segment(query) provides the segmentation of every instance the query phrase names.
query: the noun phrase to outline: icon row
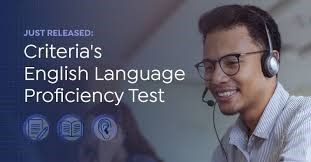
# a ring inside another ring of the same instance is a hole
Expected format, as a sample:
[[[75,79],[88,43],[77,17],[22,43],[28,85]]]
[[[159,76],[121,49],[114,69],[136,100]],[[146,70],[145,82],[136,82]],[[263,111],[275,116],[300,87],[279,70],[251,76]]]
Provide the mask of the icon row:
[[[83,123],[79,117],[73,114],[68,114],[59,119],[57,126],[57,135],[63,139],[69,141],[73,141],[77,140],[83,136],[84,127]],[[29,116],[24,122],[23,125],[23,131],[25,136],[29,139],[35,141],[40,141],[44,139],[48,136],[50,129],[50,125],[45,116],[38,114]],[[104,141],[108,141],[112,139],[116,136],[117,132],[117,124],[112,118],[107,115],[100,115],[95,118],[92,123],[92,131],[97,138]]]

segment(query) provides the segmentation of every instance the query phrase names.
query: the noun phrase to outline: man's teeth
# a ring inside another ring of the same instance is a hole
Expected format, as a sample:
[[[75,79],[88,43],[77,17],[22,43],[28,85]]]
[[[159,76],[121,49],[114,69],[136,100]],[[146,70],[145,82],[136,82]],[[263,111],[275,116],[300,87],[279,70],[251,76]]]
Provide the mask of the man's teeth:
[[[236,92],[234,89],[233,91],[221,92],[218,93],[218,96],[223,97],[228,97],[232,95]]]

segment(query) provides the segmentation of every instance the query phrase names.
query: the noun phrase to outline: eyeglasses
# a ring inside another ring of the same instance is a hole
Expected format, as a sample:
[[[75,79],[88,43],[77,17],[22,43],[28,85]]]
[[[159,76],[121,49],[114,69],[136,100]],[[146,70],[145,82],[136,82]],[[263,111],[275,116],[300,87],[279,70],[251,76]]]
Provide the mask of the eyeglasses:
[[[240,57],[245,55],[252,54],[258,54],[269,51],[267,50],[262,50],[260,51],[251,52],[243,53],[234,53],[226,55],[217,60],[204,59],[204,60],[196,64],[195,63],[195,68],[196,68],[201,78],[207,81],[209,81],[212,79],[213,73],[215,69],[215,64],[218,62],[223,72],[228,76],[232,76],[238,73],[240,68]]]

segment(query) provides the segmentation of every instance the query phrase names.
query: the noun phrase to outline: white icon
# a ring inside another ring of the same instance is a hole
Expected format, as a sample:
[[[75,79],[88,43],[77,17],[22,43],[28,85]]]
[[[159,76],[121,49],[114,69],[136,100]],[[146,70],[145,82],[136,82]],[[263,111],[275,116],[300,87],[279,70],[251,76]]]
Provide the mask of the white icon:
[[[113,119],[106,115],[100,115],[94,120],[92,126],[93,124],[93,131],[96,137],[102,140],[107,141],[111,140],[112,139],[116,136],[117,132],[117,125]]]
[[[36,141],[40,141],[47,137],[47,136],[49,132],[49,125],[45,117],[41,115],[37,114],[31,116],[26,119],[23,125],[24,133],[24,135],[28,137],[30,139]]]
[[[76,116],[72,114],[68,114],[68,115],[63,116],[59,121],[57,126],[58,134],[60,137],[66,140],[70,141],[74,141],[78,139],[82,136],[83,136],[83,125],[81,120]]]

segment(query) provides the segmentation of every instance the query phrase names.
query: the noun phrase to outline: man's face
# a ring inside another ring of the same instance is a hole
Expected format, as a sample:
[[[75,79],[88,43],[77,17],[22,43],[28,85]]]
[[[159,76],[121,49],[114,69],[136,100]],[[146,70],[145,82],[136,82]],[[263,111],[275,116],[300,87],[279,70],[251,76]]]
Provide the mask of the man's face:
[[[262,73],[261,62],[262,53],[257,54],[240,56],[239,60],[240,68],[237,74],[229,76],[224,73],[218,63],[215,64],[215,69],[210,80],[206,81],[206,85],[216,100],[222,113],[228,115],[232,115],[238,113],[254,108],[260,100],[260,98],[264,95],[265,87],[267,80]],[[204,59],[218,60],[223,56],[234,53],[243,53],[264,50],[259,45],[255,43],[249,35],[247,28],[243,26],[237,26],[229,29],[218,31],[207,34],[205,43],[204,44]]]

